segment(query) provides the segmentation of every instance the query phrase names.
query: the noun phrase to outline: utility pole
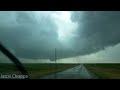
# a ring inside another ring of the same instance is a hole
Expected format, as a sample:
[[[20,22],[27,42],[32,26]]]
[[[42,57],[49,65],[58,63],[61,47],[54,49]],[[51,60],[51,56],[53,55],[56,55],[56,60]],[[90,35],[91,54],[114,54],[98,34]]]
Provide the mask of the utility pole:
[[[56,47],[55,50],[55,70],[57,71],[57,56]],[[56,75],[57,72],[55,74],[55,80],[57,77],[57,73]]]

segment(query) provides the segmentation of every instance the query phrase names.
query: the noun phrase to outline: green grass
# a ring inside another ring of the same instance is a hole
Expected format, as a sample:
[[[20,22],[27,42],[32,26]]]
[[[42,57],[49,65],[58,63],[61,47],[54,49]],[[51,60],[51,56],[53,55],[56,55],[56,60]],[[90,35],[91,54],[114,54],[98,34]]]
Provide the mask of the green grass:
[[[27,63],[29,64],[23,64],[28,72],[31,79],[35,79],[40,78],[44,76],[52,74],[58,72],[63,71],[65,70],[73,67],[78,65],[80,64],[56,64],[58,65],[54,64],[31,64]],[[97,78],[104,79],[120,79],[120,64],[84,64],[86,68],[97,76],[99,77]],[[19,70],[18,70],[14,64],[2,64],[1,62],[0,67],[0,74],[20,74]]]
[[[80,64],[56,64],[58,65],[54,64],[24,64],[24,66],[28,72],[31,79],[35,79],[40,78],[47,75],[52,74],[56,72],[59,72],[73,67],[78,65]],[[0,67],[0,74],[20,74],[19,70],[18,70],[14,64],[2,64],[1,62]]]
[[[99,77],[97,78],[104,79],[120,79],[120,64],[86,64],[85,66],[88,70],[92,72],[97,76]]]
[[[11,74],[15,73],[16,74],[20,74],[20,73],[15,64],[8,63],[10,64],[6,63],[0,63],[0,74]]]

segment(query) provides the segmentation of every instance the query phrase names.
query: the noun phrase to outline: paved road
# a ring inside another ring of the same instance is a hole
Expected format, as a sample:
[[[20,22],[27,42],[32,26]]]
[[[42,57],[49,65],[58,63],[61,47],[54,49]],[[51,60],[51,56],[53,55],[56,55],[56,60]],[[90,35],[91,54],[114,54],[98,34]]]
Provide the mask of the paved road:
[[[47,76],[46,76],[40,79],[96,79],[97,77],[92,73],[85,68],[84,65],[81,64],[81,65],[75,67],[61,72]]]

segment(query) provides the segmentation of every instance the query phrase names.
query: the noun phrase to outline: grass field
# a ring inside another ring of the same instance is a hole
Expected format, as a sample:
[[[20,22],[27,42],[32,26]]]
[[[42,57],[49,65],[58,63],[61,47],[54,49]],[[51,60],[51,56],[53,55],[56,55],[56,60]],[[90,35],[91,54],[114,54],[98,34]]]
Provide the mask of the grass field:
[[[54,64],[24,64],[25,67],[28,72],[31,79],[35,79],[40,78],[46,75],[53,74],[53,73],[62,71],[73,67],[78,65],[80,64],[56,64],[58,65]],[[20,74],[19,70],[18,70],[14,64],[0,64],[0,74]]]
[[[86,64],[85,66],[86,68],[97,76],[99,77],[97,78],[104,79],[120,79],[120,64]]]
[[[65,70],[76,66],[80,64],[56,64],[58,65],[54,64],[24,64],[25,67],[29,74],[30,78],[31,79],[35,79],[40,78],[47,75],[52,74],[56,72],[64,71]],[[97,76],[99,77],[97,78],[104,79],[120,79],[120,64],[84,64],[84,65],[86,68]],[[20,74],[19,70],[18,70],[14,64],[2,64],[1,62],[0,67],[0,74]]]

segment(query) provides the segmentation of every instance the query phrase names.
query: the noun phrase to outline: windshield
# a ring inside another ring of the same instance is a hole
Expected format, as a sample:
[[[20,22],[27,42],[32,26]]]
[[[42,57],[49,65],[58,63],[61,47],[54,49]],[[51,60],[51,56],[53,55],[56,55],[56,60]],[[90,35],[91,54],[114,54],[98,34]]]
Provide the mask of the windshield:
[[[0,43],[2,43],[23,65],[28,72],[30,76],[30,78],[35,78],[39,79],[45,76],[49,76],[49,75],[61,72],[74,67],[84,67],[81,72],[82,74],[80,76],[78,72],[76,72],[76,78],[94,78],[84,72],[89,70],[87,70],[88,68],[91,72],[96,73],[95,69],[97,68],[101,71],[103,67],[109,67],[110,70],[113,65],[114,67],[115,65],[115,75],[117,76],[113,77],[105,76],[105,78],[116,78],[120,77],[120,71],[117,69],[120,68],[119,62],[120,64],[120,54],[119,56],[120,50],[120,12],[118,11],[0,11]],[[14,63],[11,61],[6,59],[7,57],[8,56],[3,56],[0,52],[0,65],[1,69],[0,74],[4,74],[3,71],[6,72],[13,72],[8,70],[9,65],[7,64]],[[66,75],[70,75],[72,70],[70,70],[69,73],[68,73],[59,78],[74,78]],[[16,69],[15,73],[20,71]],[[99,77],[99,74],[94,76]],[[50,77],[46,77],[49,78],[53,78],[51,75]],[[102,71],[97,74],[102,73],[104,73]],[[109,70],[108,71],[104,71],[109,73]],[[62,74],[57,74],[58,76]],[[77,71],[81,70],[77,69]],[[82,77],[82,75],[84,76],[86,77]],[[111,76],[113,73],[112,71]],[[9,66],[12,67],[14,66]],[[14,67],[17,68],[16,66]],[[94,67],[95,64],[95,68]]]

